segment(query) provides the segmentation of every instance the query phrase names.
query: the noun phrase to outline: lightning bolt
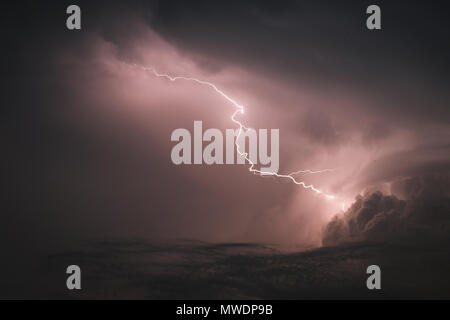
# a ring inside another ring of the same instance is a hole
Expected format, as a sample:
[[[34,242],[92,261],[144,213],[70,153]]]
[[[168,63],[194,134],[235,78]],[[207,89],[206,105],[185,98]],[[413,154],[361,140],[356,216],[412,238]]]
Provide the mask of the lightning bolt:
[[[332,172],[336,169],[325,169],[323,170],[314,171],[312,170],[301,170],[290,173],[289,175],[306,174],[314,174],[321,173]]]
[[[298,181],[294,176],[301,173],[309,173],[307,174],[321,173],[333,171],[335,169],[327,169],[318,171],[306,170],[301,170],[287,174],[283,174],[255,169],[255,164],[248,158],[248,153],[241,151],[238,141],[240,136],[244,131],[249,129],[240,121],[236,119],[236,115],[244,113],[245,107],[236,101],[221,90],[213,83],[192,77],[178,76],[172,76],[167,74],[159,73],[155,68],[142,66],[136,64],[132,64],[133,67],[141,69],[152,74],[157,77],[166,79],[172,82],[183,81],[193,82],[203,86],[209,87],[235,107],[235,109],[230,118],[233,123],[238,126],[238,134],[235,143],[238,154],[246,160],[251,165],[248,169],[251,173],[260,175],[261,176],[274,176],[278,178],[291,180],[295,184],[307,189],[311,190],[318,194],[324,195],[328,199],[335,199],[335,195],[328,194],[309,183],[309,185],[302,181]]]

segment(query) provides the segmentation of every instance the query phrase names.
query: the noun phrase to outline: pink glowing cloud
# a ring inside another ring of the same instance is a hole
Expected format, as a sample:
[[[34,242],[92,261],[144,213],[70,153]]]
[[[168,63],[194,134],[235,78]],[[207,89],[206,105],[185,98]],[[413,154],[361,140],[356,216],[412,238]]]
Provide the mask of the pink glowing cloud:
[[[311,87],[284,79],[278,74],[270,74],[206,56],[174,46],[145,25],[137,23],[134,27],[138,32],[122,46],[93,35],[84,45],[86,53],[82,56],[68,51],[61,53],[57,61],[78,103],[66,111],[66,115],[78,130],[86,130],[89,135],[99,136],[108,143],[126,145],[130,152],[128,156],[146,159],[130,170],[136,173],[127,178],[130,162],[124,160],[122,188],[114,207],[127,210],[128,199],[134,199],[136,206],[136,223],[130,227],[134,234],[150,234],[158,236],[202,238],[221,241],[236,240],[312,244],[320,244],[321,230],[325,222],[351,204],[355,196],[367,188],[380,186],[383,182],[375,179],[361,185],[369,175],[374,161],[399,151],[414,149],[416,142],[411,131],[388,124],[380,125],[384,120],[360,110],[359,106],[372,103],[369,98],[350,90],[325,91],[319,87]],[[177,128],[190,128],[194,120],[202,120],[206,126],[223,130],[242,124],[254,128],[280,128],[280,170],[282,179],[270,176],[260,177],[248,174],[248,168],[240,166],[174,166],[170,160],[170,133]],[[135,66],[152,66],[159,76],[163,74],[191,77],[213,84],[234,101],[227,99],[193,81],[165,81],[148,70]],[[319,187],[321,192],[336,197],[330,201],[313,192],[299,188],[295,184],[301,181]],[[245,105],[245,114],[239,114],[239,122],[229,118],[238,110],[237,106]],[[319,174],[308,174],[299,170],[319,171],[333,168]],[[109,185],[105,182],[104,189],[109,189]]]

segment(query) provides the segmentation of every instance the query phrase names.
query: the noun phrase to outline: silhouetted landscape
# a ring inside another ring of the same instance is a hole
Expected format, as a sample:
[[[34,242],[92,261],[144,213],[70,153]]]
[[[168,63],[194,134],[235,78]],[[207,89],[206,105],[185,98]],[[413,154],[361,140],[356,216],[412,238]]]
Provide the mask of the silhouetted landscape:
[[[180,241],[175,243],[155,245],[143,242],[102,242],[74,252],[54,254],[42,266],[42,275],[48,285],[40,288],[39,297],[64,299],[68,298],[111,299],[292,299],[336,298],[340,299],[363,298],[448,298],[450,290],[450,254],[445,247],[378,244],[361,243],[337,247],[328,247],[300,252],[284,253],[272,247],[255,244],[214,244],[192,241]],[[65,267],[75,262],[80,265],[83,273],[82,291],[69,292],[65,286]],[[382,291],[368,291],[366,285],[366,267],[372,264],[379,264],[382,270]]]

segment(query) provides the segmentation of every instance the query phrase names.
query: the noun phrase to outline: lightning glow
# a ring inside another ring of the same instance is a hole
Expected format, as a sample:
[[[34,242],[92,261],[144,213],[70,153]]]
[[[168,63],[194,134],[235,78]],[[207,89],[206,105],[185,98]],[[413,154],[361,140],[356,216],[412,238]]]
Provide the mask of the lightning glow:
[[[301,170],[287,174],[280,174],[273,172],[255,169],[255,163],[252,162],[248,156],[248,153],[241,151],[238,141],[240,136],[244,130],[248,130],[248,128],[240,121],[235,118],[239,114],[244,114],[245,107],[236,101],[221,90],[213,83],[192,77],[178,76],[173,76],[166,74],[160,73],[152,67],[146,67],[134,64],[131,65],[134,67],[139,68],[147,72],[151,72],[155,76],[159,78],[163,78],[173,82],[180,81],[185,81],[194,82],[212,89],[223,98],[233,105],[235,109],[230,118],[233,123],[239,127],[237,138],[235,141],[236,149],[239,155],[245,159],[251,165],[248,169],[251,173],[260,175],[261,176],[273,176],[279,178],[292,180],[291,181],[295,184],[307,189],[311,190],[318,194],[324,195],[328,199],[335,199],[335,195],[328,194],[309,183],[309,185],[302,181],[298,181],[294,176],[298,174],[309,174],[329,172],[333,171],[335,169],[327,169],[318,171],[306,170]]]
[[[325,169],[323,170],[314,171],[312,170],[301,170],[290,173],[289,175],[306,174],[314,174],[321,173],[332,172],[336,169]]]

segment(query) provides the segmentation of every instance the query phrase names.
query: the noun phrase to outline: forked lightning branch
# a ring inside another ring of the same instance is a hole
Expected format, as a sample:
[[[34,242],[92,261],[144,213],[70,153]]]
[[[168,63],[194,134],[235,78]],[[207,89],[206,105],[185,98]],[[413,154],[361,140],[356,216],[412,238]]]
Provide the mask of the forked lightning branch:
[[[259,144],[257,142],[257,137],[256,130],[248,128],[239,120],[235,117],[244,113],[245,107],[240,104],[221,90],[214,84],[210,82],[197,79],[193,77],[175,76],[160,73],[152,67],[146,67],[133,64],[131,66],[151,73],[156,77],[165,79],[173,82],[180,81],[186,81],[193,82],[213,90],[224,99],[234,106],[235,110],[229,119],[237,126],[236,130],[226,130],[226,140],[227,151],[225,163],[230,164],[234,164],[234,149],[237,153],[237,163],[242,164],[249,163],[249,172],[263,176],[272,176],[289,180],[295,184],[323,195],[330,199],[334,199],[335,196],[327,193],[313,185],[297,180],[296,175],[303,173],[312,173],[328,171],[328,169],[319,171],[305,170],[296,171],[290,174],[279,174],[279,129],[271,129],[271,155],[268,154],[267,129],[259,129]],[[185,129],[176,129],[172,134],[172,141],[180,142],[172,148],[172,161],[176,164],[203,164],[224,164],[223,151],[223,135],[218,129],[209,129],[202,134],[202,121],[194,121],[194,151],[192,160],[192,138],[190,132]],[[259,145],[259,165],[269,165],[258,169],[254,168],[258,165],[257,149],[257,145]],[[249,150],[245,150],[245,138],[249,137]],[[207,141],[211,142],[202,152],[203,141]],[[232,140],[234,144],[234,148],[230,148]]]
[[[224,140],[222,132],[218,129],[209,128],[203,134],[203,125],[202,121],[194,121],[194,132],[193,143],[194,147],[193,158],[191,149],[192,143],[192,139],[190,131],[186,129],[178,129],[174,130],[171,136],[171,141],[180,142],[174,146],[171,153],[171,158],[173,163],[178,165],[183,164],[205,164],[209,165],[216,164],[245,164],[247,156],[254,165],[269,165],[266,167],[260,167],[261,172],[269,174],[278,172],[279,166],[279,129],[271,129],[271,138],[270,155],[268,151],[268,133],[266,129],[259,129],[258,133],[253,129],[248,129],[242,132],[238,129],[226,129],[226,159],[224,160],[223,149],[224,151]],[[235,161],[235,153],[236,145],[238,145],[238,150],[244,150],[243,154],[237,153],[237,161]],[[209,144],[203,149],[203,142],[209,142]],[[246,149],[246,140],[250,141]]]

